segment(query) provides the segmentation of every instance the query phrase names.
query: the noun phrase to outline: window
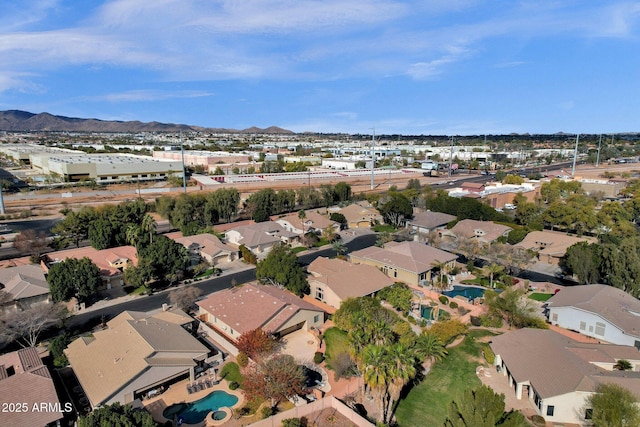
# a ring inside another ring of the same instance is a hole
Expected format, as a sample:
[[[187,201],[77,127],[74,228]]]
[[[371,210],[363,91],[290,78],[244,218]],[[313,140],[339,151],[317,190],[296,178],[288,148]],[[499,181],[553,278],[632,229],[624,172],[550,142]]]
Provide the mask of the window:
[[[557,322],[558,320],[558,315],[557,313],[553,313],[552,316],[552,321]]]
[[[323,290],[321,288],[317,288],[316,293],[316,299],[321,300],[323,300]]]
[[[640,341],[636,340],[634,343],[634,347],[638,349],[639,351],[640,349]]]
[[[397,270],[394,270],[393,273],[393,277],[397,277]]]
[[[596,322],[595,330],[595,334],[597,335],[604,336],[605,334],[605,329],[606,325],[604,323]]]
[[[581,331],[585,331],[586,329],[586,322],[582,321],[580,323],[580,329]]]
[[[586,409],[585,414],[585,420],[591,420],[592,418],[593,409],[589,408],[590,409]]]
[[[318,323],[320,318],[320,315],[315,315],[313,319],[313,321],[314,323]]]
[[[554,409],[555,409],[553,405],[550,405],[547,407],[547,411],[546,415],[549,416],[553,416],[554,414]]]

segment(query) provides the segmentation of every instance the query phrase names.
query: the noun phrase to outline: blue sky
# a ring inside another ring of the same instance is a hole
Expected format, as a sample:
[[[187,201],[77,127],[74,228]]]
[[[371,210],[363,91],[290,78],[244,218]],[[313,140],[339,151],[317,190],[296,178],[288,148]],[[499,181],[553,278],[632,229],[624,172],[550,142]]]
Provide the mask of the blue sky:
[[[596,0],[182,0],[3,0],[0,18],[0,110],[15,109],[79,117],[182,123],[210,127],[237,128],[279,126],[296,131],[370,133],[374,126],[377,133],[440,134],[553,133],[557,132],[604,133],[640,131],[640,1]]]

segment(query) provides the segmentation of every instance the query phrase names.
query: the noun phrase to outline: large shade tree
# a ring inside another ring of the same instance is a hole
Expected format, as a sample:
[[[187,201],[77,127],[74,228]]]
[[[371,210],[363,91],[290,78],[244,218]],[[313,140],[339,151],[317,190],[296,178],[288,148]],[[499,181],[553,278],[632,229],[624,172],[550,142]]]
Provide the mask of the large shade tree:
[[[47,280],[52,298],[55,302],[68,301],[75,296],[81,302],[85,302],[91,299],[97,292],[102,280],[100,270],[89,258],[85,257],[80,259],[70,258],[50,265]]]
[[[290,247],[283,245],[277,245],[272,248],[267,257],[258,263],[256,269],[256,278],[263,283],[285,288],[299,296],[309,292],[309,285],[305,274],[301,267],[298,263],[296,255],[292,252]]]
[[[640,410],[637,399],[632,392],[616,384],[599,384],[596,388],[595,393],[587,399],[587,405],[591,411],[591,421],[594,427],[628,427],[640,425]]]

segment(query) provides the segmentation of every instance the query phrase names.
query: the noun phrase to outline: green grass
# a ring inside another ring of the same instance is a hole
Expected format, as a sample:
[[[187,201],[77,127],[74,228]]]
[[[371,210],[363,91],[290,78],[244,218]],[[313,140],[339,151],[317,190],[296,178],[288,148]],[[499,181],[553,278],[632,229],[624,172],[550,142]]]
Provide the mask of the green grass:
[[[334,356],[342,352],[349,352],[349,340],[347,333],[338,328],[333,327],[327,330],[324,335],[324,339],[326,346],[325,357],[327,366],[331,368],[331,361]]]
[[[533,293],[529,295],[529,298],[535,300],[535,301],[544,302],[551,298],[554,294],[540,293]]]
[[[327,239],[323,238],[320,238],[314,245],[314,247],[321,247],[325,245],[330,244],[330,243]]]
[[[148,288],[144,285],[137,288],[136,288],[129,293],[132,295],[141,295],[145,294],[148,290]]]
[[[303,246],[299,246],[291,249],[291,252],[295,254],[307,250],[307,248]]]
[[[374,232],[387,232],[392,233],[396,231],[396,229],[393,225],[387,224],[378,224],[373,227]]]
[[[399,425],[406,427],[443,426],[447,416],[447,412],[450,402],[462,395],[467,388],[476,388],[482,384],[476,375],[475,370],[479,363],[476,359],[472,362],[471,358],[480,358],[483,344],[476,342],[476,338],[494,334],[485,330],[471,330],[464,341],[458,346],[448,350],[448,354],[442,361],[435,364],[422,382],[416,385],[400,403],[397,410],[396,415]]]
[[[221,371],[220,376],[229,382],[235,382],[242,385],[244,378],[240,371],[239,366],[234,362],[229,362],[223,366]]]

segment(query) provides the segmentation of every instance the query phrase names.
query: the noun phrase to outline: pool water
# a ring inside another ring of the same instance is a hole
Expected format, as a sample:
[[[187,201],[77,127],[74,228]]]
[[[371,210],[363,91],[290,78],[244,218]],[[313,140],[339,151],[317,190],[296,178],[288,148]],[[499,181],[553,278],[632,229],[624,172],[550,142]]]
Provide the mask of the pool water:
[[[205,420],[208,414],[213,411],[214,415],[217,410],[222,407],[231,407],[238,402],[239,398],[224,391],[217,390],[204,397],[196,401],[188,403],[181,403],[172,405],[166,408],[163,412],[163,416],[169,420],[178,420],[182,418],[183,422],[189,424],[198,424]]]
[[[310,388],[317,386],[318,384],[322,382],[322,374],[312,369],[310,369],[303,365],[303,369],[305,377],[305,387]]]
[[[453,299],[456,296],[461,295],[470,300],[478,298],[482,298],[485,292],[484,288],[470,286],[454,285],[453,290],[449,291],[444,291],[443,294]]]
[[[422,305],[420,308],[421,317],[424,319],[432,319],[432,315],[433,307]]]

